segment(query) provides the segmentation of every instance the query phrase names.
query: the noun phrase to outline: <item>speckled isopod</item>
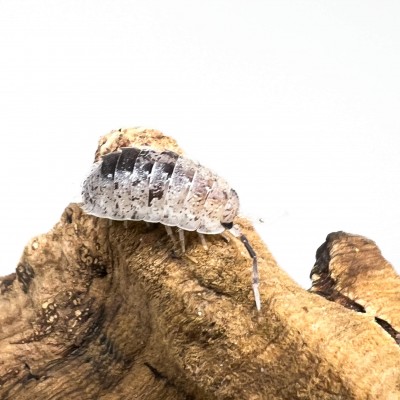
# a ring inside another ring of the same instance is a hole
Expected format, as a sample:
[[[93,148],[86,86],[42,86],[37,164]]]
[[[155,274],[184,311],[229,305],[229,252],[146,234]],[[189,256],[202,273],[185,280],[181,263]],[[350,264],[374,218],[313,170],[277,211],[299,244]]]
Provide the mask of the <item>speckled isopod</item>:
[[[237,226],[233,226],[233,221],[239,210],[239,200],[237,194],[226,181],[209,169],[190,159],[168,150],[163,151],[147,148],[128,147],[105,155],[101,160],[95,163],[83,184],[82,192],[83,210],[89,214],[114,220],[141,220],[165,225],[168,234],[174,239],[171,227],[178,227],[182,251],[185,252],[184,231],[196,231],[200,234],[218,234],[228,230],[242,241],[253,261],[252,285],[257,309],[260,310],[261,305],[258,287],[259,283],[257,260],[255,252]]]

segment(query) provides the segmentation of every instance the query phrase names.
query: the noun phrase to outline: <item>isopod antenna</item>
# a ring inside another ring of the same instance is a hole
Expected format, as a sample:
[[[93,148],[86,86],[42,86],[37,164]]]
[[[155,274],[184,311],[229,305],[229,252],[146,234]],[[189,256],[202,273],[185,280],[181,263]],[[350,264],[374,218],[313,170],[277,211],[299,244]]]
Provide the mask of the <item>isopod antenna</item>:
[[[257,310],[260,311],[261,307],[261,300],[259,290],[259,278],[258,267],[257,256],[254,250],[250,244],[246,236],[242,233],[237,225],[230,227],[229,231],[236,237],[239,238],[245,247],[253,261],[252,272],[252,285],[256,306]]]

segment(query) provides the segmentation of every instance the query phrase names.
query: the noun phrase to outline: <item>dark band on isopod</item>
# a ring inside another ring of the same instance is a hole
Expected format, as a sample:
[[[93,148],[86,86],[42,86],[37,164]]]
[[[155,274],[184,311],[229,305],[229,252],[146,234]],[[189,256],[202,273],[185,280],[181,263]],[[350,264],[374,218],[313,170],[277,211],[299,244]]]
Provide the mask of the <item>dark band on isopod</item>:
[[[116,170],[118,171],[125,172],[129,172],[131,173],[133,171],[136,160],[140,152],[140,150],[136,148],[122,148],[122,150],[116,166]]]
[[[114,176],[117,163],[121,153],[115,152],[103,156],[102,160],[101,169],[101,173],[104,178],[110,179],[114,179]]]
[[[150,206],[154,198],[160,200],[165,196],[165,192],[168,188],[168,183],[171,176],[174,170],[177,161],[179,157],[178,154],[171,151],[163,151],[160,155],[156,167],[156,171],[157,173],[155,179],[149,181],[149,193],[148,206]]]

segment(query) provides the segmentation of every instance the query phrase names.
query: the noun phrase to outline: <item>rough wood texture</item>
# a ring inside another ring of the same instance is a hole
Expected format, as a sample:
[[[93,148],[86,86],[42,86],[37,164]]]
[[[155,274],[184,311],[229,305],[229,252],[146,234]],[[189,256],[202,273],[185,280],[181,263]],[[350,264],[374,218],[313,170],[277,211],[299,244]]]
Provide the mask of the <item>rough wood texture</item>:
[[[380,254],[374,243],[363,238],[342,233],[328,236],[327,241],[319,250],[314,271],[314,293],[303,290],[280,269],[263,243],[246,221],[239,219],[239,223],[258,253],[261,273],[262,312],[256,313],[250,279],[251,262],[240,242],[232,238],[228,244],[221,236],[208,236],[209,250],[205,252],[194,234],[188,234],[187,256],[174,258],[170,242],[161,225],[150,228],[139,222],[113,222],[85,215],[75,203],[67,207],[58,224],[47,234],[34,238],[26,247],[15,274],[0,279],[0,399],[80,399],[168,399],[400,399],[399,347],[394,337],[377,322],[376,316],[387,322],[395,330],[399,330],[399,278]],[[101,139],[95,157],[130,143],[145,143],[177,149],[175,142],[157,131],[133,129],[113,132]],[[338,292],[338,297],[357,302],[366,312],[356,312],[319,295],[335,300],[329,293]]]
[[[330,233],[326,241],[317,251],[316,262],[311,273],[313,284],[311,291],[317,293],[350,309],[372,316],[393,338],[396,342],[400,344],[400,315],[399,311],[400,297],[400,278],[389,263],[382,257],[381,253],[374,242],[362,236],[347,234],[343,232]]]

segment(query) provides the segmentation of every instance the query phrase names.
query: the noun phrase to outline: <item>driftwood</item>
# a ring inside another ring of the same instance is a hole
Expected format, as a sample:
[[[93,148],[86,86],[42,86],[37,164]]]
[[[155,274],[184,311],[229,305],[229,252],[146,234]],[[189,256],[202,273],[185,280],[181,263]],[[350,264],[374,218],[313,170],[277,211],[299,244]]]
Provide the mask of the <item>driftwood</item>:
[[[60,220],[50,232],[32,239],[25,249],[15,273],[0,279],[0,399],[158,399],[400,399],[400,350],[398,345],[400,280],[373,242],[362,237],[339,233],[331,234],[317,252],[317,261],[313,271],[313,288],[309,291],[303,290],[280,269],[262,241],[247,222],[239,218],[238,222],[257,251],[261,275],[262,310],[259,314],[255,309],[250,280],[251,261],[241,243],[232,238],[228,243],[222,236],[208,236],[209,251],[204,251],[195,234],[187,234],[188,253],[180,258],[174,255],[173,246],[161,225],[150,227],[141,222],[114,222],[85,215],[75,203],[67,207]],[[114,132],[102,138],[96,156],[133,143],[178,149],[174,141],[153,130],[132,129]]]

